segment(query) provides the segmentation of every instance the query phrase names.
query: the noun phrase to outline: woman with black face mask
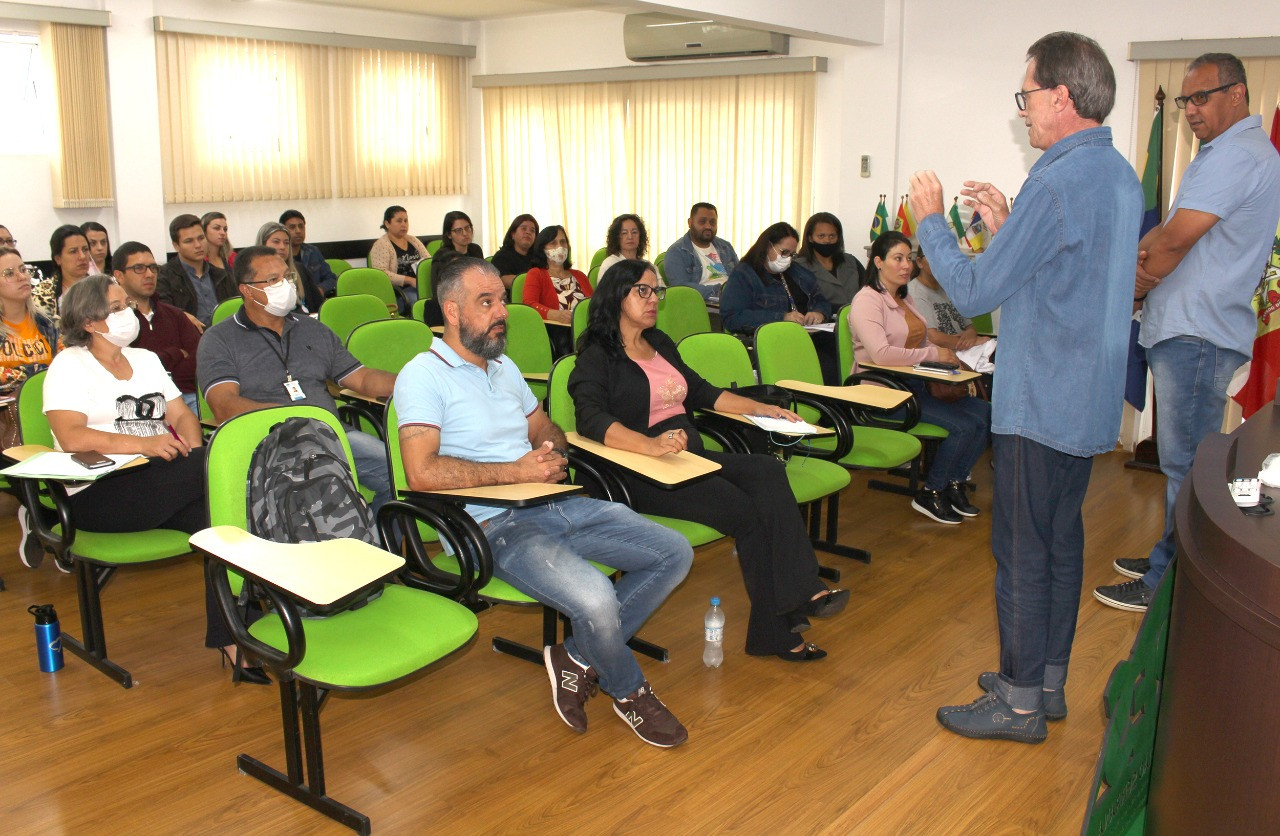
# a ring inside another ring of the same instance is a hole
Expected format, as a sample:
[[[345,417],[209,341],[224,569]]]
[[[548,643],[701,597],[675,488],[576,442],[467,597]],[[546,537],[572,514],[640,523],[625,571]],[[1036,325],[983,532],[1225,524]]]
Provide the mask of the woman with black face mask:
[[[796,259],[813,273],[824,296],[836,311],[849,303],[865,281],[865,270],[863,264],[854,256],[845,252],[842,225],[837,217],[827,212],[820,212],[813,215],[805,225],[802,236],[802,244]]]

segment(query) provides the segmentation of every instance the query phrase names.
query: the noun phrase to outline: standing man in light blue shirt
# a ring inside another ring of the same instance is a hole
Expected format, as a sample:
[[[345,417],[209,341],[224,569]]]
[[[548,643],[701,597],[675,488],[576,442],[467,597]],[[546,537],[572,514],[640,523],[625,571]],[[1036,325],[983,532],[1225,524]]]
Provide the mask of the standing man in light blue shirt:
[[[1077,33],[1058,32],[1043,37],[1029,48],[1027,70],[1014,102],[1029,131],[1030,145],[1045,152],[1032,168],[1011,212],[1003,195],[990,184],[967,181],[963,193],[993,233],[991,246],[971,263],[961,252],[944,216],[943,189],[933,171],[912,175],[910,198],[922,246],[936,277],[961,314],[972,316],[1001,307],[1000,350],[995,375],[992,425],[995,478],[992,505],[992,549],[996,562],[995,596],[1000,638],[1000,670],[980,674],[977,685],[988,693],[971,704],[941,707],[936,715],[943,728],[968,737],[1037,743],[1047,739],[1046,721],[1066,716],[1065,685],[1083,579],[1084,534],[1082,508],[1094,456],[1114,449],[1119,431],[1139,227],[1143,209],[1142,189],[1132,168],[1113,146],[1110,129],[1101,125],[1114,104],[1116,76],[1098,43]]]
[[[1202,146],[1188,167],[1166,222],[1150,231],[1140,242],[1135,299],[1143,300],[1143,319],[1139,339],[1154,377],[1157,440],[1161,469],[1167,478],[1165,530],[1147,558],[1119,558],[1113,563],[1118,572],[1136,580],[1095,589],[1095,597],[1106,605],[1129,611],[1146,611],[1174,553],[1174,513],[1176,497],[1202,438],[1221,427],[1227,387],[1237,369],[1250,359],[1257,323],[1251,300],[1268,261],[1280,212],[1280,159],[1256,115],[1250,115],[1246,71],[1237,56],[1213,52],[1196,58],[1189,66],[1176,102]]]
[[[543,649],[556,712],[576,733],[587,731],[586,700],[599,688],[612,697],[614,711],[647,744],[670,748],[687,740],[687,731],[655,694],[626,643],[688,573],[693,552],[684,536],[641,517],[625,505],[573,496],[539,505],[504,509],[471,504],[465,509],[482,527],[492,551],[495,576],[570,618],[574,633],[563,642]],[[394,392],[406,479],[412,490],[433,490],[522,483],[562,482],[568,469],[565,434],[547,416],[510,358],[506,357],[506,289],[497,269],[482,259],[462,256],[450,262],[437,276],[437,292],[445,322],[445,334],[401,370]],[[589,562],[593,558],[624,572],[616,585]]]

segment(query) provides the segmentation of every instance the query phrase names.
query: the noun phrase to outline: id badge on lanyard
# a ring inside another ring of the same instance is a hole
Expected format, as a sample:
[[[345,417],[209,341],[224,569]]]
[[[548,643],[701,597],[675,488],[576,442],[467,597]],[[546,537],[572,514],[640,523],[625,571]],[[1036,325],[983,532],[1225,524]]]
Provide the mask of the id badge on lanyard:
[[[284,383],[284,387],[291,401],[298,401],[305,400],[306,396],[299,382],[288,376]]]

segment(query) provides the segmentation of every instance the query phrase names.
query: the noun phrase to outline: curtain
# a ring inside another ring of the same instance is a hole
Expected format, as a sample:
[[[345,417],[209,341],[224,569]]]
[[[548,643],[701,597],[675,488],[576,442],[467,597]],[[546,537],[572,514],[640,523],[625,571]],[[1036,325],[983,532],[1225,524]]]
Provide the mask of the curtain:
[[[332,197],[326,48],[310,45],[157,32],[156,39],[164,193],[167,203],[190,203]]]
[[[810,211],[815,77],[813,72],[716,78],[492,88],[484,89],[484,128],[489,247],[495,247],[513,216],[532,212],[542,224],[565,223],[582,259],[602,245],[609,222],[618,214],[635,211],[647,221],[651,260],[686,231],[689,206],[707,200],[720,209],[720,233],[742,254],[768,225],[781,220],[800,226]]]
[[[374,49],[333,49],[335,69],[335,146],[339,197],[459,194],[465,191],[465,127],[467,104],[464,84],[466,72],[464,58]]]
[[[55,102],[55,134],[58,138],[51,162],[53,185],[53,206],[58,209],[113,206],[107,102],[107,85],[103,28],[97,27],[43,22],[40,29],[41,50],[53,86]]]

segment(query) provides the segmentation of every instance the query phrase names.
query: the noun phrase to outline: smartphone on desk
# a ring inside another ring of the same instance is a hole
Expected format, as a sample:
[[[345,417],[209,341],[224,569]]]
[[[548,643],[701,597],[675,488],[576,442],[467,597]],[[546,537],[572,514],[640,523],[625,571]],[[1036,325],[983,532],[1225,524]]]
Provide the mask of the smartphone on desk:
[[[114,463],[110,458],[96,451],[84,451],[71,454],[72,460],[84,467],[88,469],[93,470],[112,466]]]
[[[950,372],[956,372],[960,369],[957,364],[939,361],[922,361],[915,364],[916,368],[931,370]]]

